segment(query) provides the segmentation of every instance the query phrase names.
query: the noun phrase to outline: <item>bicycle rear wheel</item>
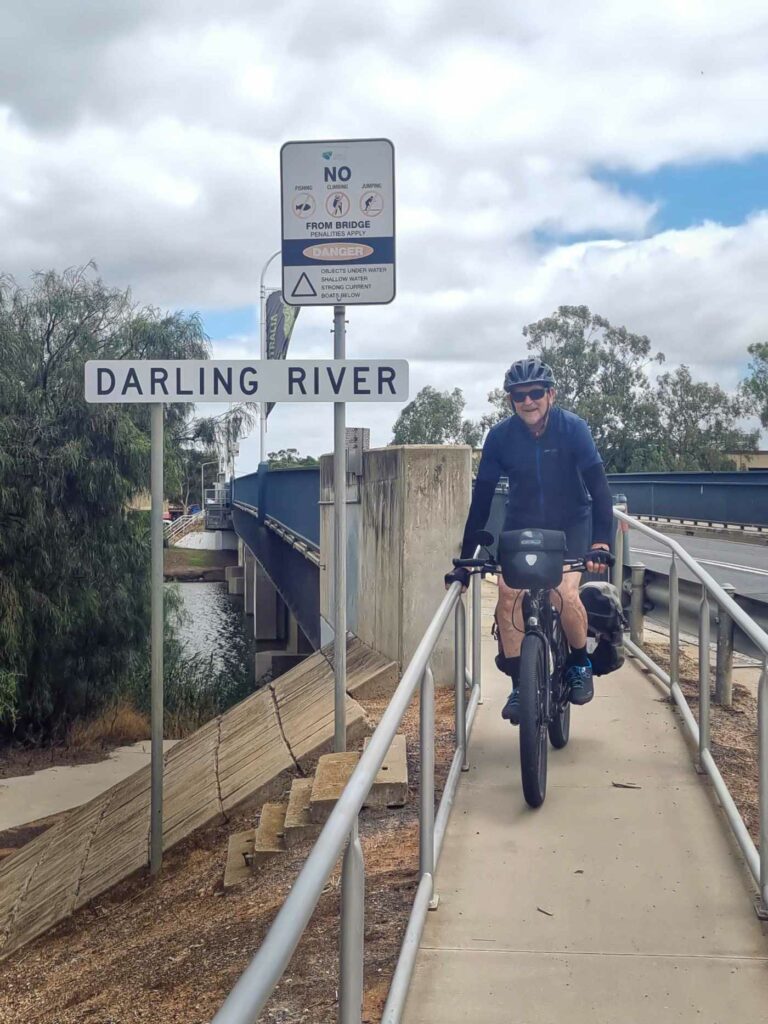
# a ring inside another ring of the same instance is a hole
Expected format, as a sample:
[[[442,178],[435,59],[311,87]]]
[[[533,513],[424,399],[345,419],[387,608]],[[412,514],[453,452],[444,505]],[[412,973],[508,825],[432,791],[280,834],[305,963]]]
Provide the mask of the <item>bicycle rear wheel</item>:
[[[548,744],[547,739],[546,702],[548,679],[545,644],[543,638],[533,632],[524,636],[521,653],[519,686],[520,690],[520,721],[519,730],[522,785],[526,802],[533,808],[539,807],[544,801],[546,793]]]

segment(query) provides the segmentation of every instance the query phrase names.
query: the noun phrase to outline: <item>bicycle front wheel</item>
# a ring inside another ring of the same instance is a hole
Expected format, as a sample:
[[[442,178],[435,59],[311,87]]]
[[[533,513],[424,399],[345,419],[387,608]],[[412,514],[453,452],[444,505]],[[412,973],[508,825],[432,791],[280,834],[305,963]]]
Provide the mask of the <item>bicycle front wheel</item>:
[[[533,808],[541,806],[546,796],[548,739],[546,712],[546,701],[548,677],[545,643],[543,638],[533,633],[528,633],[523,640],[520,665],[520,721],[519,730],[522,785],[526,802]]]

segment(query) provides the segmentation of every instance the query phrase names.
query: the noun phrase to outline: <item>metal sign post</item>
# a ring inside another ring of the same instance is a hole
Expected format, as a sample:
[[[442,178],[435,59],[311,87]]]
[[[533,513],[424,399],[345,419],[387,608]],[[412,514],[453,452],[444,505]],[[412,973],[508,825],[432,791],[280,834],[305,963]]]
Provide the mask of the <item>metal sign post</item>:
[[[153,876],[158,875],[162,867],[163,845],[163,738],[164,698],[163,631],[164,627],[163,510],[164,404],[156,402],[151,407],[151,462],[150,471],[151,493],[151,754],[151,816],[150,871]]]
[[[288,142],[281,148],[281,174],[283,301],[293,305],[334,305],[334,358],[345,359],[345,305],[390,303],[395,297],[395,242],[394,147],[388,139]],[[334,748],[338,753],[346,749],[346,462],[345,407],[342,397],[334,403],[334,667],[335,683]],[[362,945],[364,893],[364,870],[358,828],[355,822],[344,857],[342,873],[341,974],[344,984],[339,993],[339,1024],[359,1024],[362,1010],[363,978]]]
[[[346,483],[345,402],[335,402],[334,407],[334,580],[335,624],[334,665],[335,686],[334,719],[334,751],[341,752],[346,751],[346,590]],[[334,358],[345,359],[345,307],[337,304],[334,308]]]
[[[337,587],[337,614],[346,634],[346,605],[338,605],[339,595],[344,593],[345,505],[344,427],[346,402],[405,402],[408,396],[408,363],[403,360],[261,360],[216,361],[92,360],[85,365],[85,399],[91,403],[151,404],[151,720],[151,813],[150,866],[153,876],[161,870],[163,846],[163,428],[164,403],[172,402],[333,402],[335,407],[336,431],[337,480],[342,481],[335,500],[341,501],[341,512],[337,514],[337,552],[343,552],[335,570],[341,573],[341,585]],[[344,354],[344,306],[337,311],[337,353]],[[343,712],[345,700],[337,701]],[[340,672],[346,668],[342,659]]]

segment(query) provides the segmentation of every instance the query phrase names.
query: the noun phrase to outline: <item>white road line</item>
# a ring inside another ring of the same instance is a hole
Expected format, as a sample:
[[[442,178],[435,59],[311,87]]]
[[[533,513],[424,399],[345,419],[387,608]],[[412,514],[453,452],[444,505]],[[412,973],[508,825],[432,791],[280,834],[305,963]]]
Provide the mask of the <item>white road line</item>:
[[[691,555],[700,564],[743,572],[763,576],[768,576],[768,570],[747,567],[743,565],[704,559]],[[668,557],[666,552],[662,550],[643,549],[632,546],[632,552],[660,557]]]

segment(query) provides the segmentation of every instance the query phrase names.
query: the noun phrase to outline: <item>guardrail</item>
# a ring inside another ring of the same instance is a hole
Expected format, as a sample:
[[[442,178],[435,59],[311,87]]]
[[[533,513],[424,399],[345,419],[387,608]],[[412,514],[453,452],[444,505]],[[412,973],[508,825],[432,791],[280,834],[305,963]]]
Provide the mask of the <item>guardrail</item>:
[[[670,550],[669,595],[670,669],[666,674],[642,648],[642,627],[644,607],[644,566],[634,566],[631,571],[630,638],[624,642],[627,650],[667,687],[673,700],[680,710],[686,730],[698,747],[700,768],[709,775],[729,823],[760,892],[760,900],[756,910],[761,918],[768,919],[768,636],[682,546],[669,536],[661,534],[615,507],[615,517],[627,527],[649,536]],[[762,669],[758,689],[759,819],[759,853],[752,839],[712,755],[710,736],[710,662],[711,600],[749,639],[762,658]],[[680,621],[680,591],[678,562],[687,567],[698,582],[700,591],[698,620],[699,662],[698,666],[699,698],[699,719],[698,724],[679,685]],[[624,547],[621,530],[617,534],[617,549]]]
[[[471,672],[466,665],[467,639],[466,612],[459,582],[451,586],[426,631],[361,759],[324,827],[260,949],[214,1018],[213,1024],[253,1024],[285,971],[343,848],[340,942],[339,1017],[340,1024],[361,1024],[363,992],[364,902],[365,872],[358,830],[358,815],[417,688],[420,692],[419,882],[381,1023],[396,1024],[401,1018],[426,916],[434,897],[434,876],[461,772],[468,769],[467,746],[480,696],[480,655],[481,577],[472,577]],[[456,748],[437,814],[434,809],[434,759],[435,725],[434,684],[430,663],[432,653],[451,615],[454,619],[455,653],[454,659]],[[466,685],[471,687],[467,704]]]
[[[311,540],[302,536],[289,528],[284,524],[271,516],[267,515],[264,520],[264,525],[278,536],[287,544],[296,550],[316,566],[320,566],[320,557],[319,546]],[[235,500],[234,506],[254,517],[259,518],[259,508],[243,501]]]
[[[747,472],[712,472],[607,474],[612,491],[626,495],[633,515],[638,514],[739,525],[768,525],[768,471],[760,470]]]
[[[171,544],[180,539],[188,533],[202,525],[204,520],[205,514],[202,510],[190,515],[185,515],[178,517],[175,521],[165,523],[165,537]]]

